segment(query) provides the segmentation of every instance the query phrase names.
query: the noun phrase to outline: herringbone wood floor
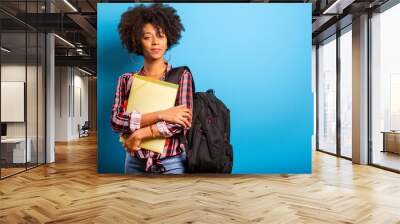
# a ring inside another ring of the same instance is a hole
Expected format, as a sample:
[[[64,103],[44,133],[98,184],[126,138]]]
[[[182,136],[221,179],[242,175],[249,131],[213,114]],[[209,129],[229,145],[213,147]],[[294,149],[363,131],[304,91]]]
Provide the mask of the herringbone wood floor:
[[[165,176],[156,178],[148,176],[102,175],[96,173],[96,138],[90,137],[74,142],[56,144],[56,163],[39,167],[24,173],[0,181],[0,223],[180,223],[375,223],[400,223],[400,175],[368,166],[353,165],[351,162],[318,152],[313,152],[313,175],[244,175],[222,176]]]

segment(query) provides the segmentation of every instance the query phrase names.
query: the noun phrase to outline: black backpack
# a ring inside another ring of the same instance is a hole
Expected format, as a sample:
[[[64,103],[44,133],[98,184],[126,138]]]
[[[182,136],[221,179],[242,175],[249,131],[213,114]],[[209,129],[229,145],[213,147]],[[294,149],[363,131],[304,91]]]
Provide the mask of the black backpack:
[[[210,89],[205,92],[195,92],[195,86],[192,78],[193,100],[193,105],[192,126],[186,136],[180,134],[181,143],[185,145],[187,156],[187,173],[231,173],[233,164],[233,153],[232,146],[230,143],[230,110],[226,107],[224,103],[215,96],[214,90]],[[166,81],[173,83],[178,84],[181,75],[186,68],[189,72],[191,70],[186,66],[174,68],[167,73]]]

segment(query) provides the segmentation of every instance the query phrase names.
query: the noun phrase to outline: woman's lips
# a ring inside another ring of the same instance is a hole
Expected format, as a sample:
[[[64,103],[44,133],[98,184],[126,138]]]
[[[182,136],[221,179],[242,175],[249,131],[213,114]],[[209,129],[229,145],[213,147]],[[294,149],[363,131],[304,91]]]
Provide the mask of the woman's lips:
[[[151,52],[157,53],[161,52],[161,49],[151,49]]]

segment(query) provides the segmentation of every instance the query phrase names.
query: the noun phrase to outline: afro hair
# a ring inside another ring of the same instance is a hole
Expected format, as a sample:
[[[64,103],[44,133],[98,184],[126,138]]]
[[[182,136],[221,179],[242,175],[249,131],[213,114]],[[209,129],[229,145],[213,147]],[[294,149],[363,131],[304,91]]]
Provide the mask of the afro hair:
[[[176,14],[176,10],[170,6],[159,3],[154,3],[147,7],[142,4],[132,8],[132,7],[122,14],[118,29],[123,46],[127,49],[129,53],[134,53],[138,55],[143,55],[143,51],[141,43],[141,38],[143,34],[143,28],[145,24],[149,23],[156,27],[158,35],[162,30],[167,37],[167,50],[176,45],[181,37],[181,33],[184,29],[179,16]]]

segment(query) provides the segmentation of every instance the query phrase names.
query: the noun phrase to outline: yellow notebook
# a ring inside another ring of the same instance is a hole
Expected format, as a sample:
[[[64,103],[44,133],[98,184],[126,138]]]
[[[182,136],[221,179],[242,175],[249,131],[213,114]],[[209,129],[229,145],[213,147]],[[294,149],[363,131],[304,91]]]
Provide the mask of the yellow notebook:
[[[168,108],[174,107],[179,85],[171,83],[154,79],[147,77],[134,74],[126,111],[131,113],[134,109],[142,114],[168,109]],[[146,139],[142,141],[139,147],[145,149],[160,153],[162,153],[164,149],[166,138],[159,137],[161,138]],[[123,144],[125,141],[125,137],[121,137],[120,140]]]

